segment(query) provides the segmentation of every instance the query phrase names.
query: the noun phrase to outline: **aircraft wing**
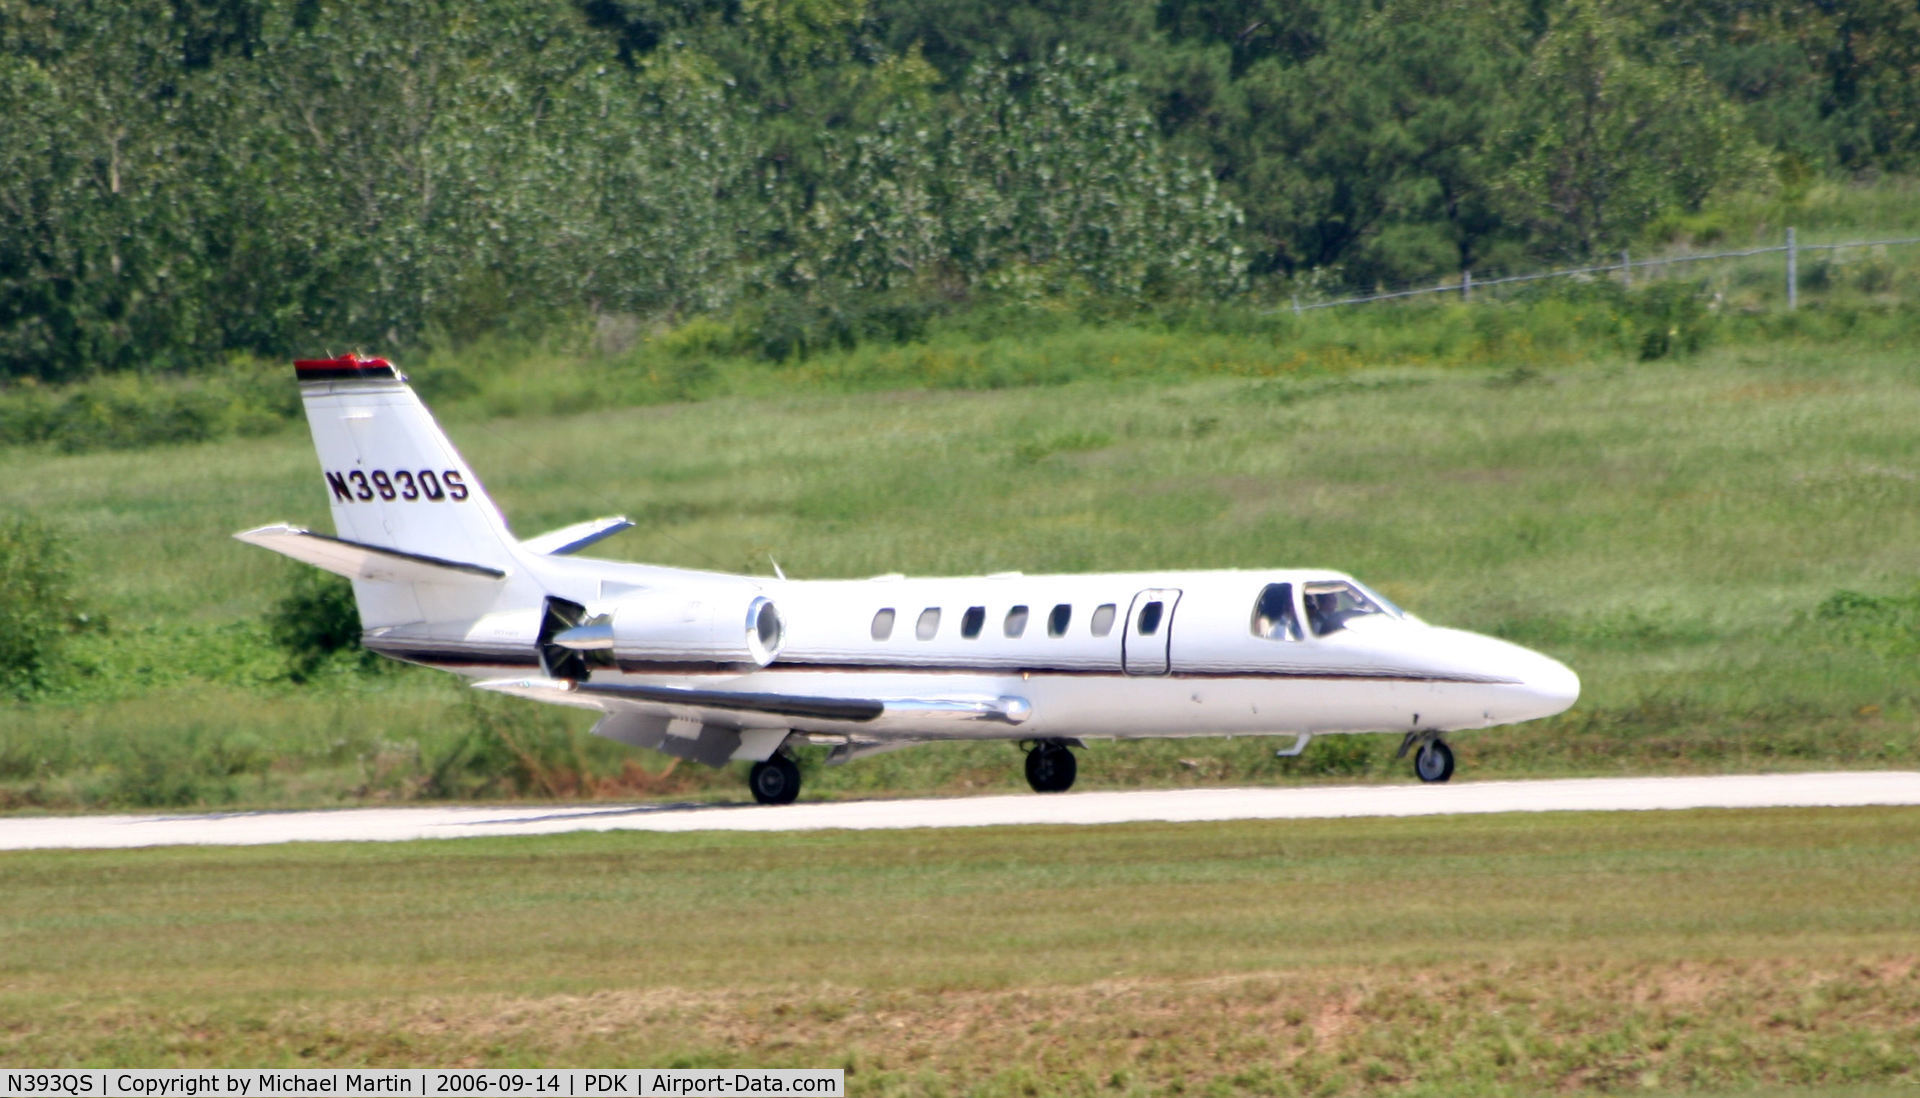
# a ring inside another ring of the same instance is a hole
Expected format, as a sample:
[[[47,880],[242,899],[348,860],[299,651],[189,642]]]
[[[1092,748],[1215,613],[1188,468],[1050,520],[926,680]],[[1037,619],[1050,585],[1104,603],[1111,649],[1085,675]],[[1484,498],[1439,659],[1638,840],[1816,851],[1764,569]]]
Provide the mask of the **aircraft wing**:
[[[794,731],[820,736],[837,745],[829,763],[841,763],[860,755],[946,738],[924,722],[958,720],[992,720],[1015,725],[1030,715],[1030,705],[1021,698],[956,697],[901,699],[857,698],[628,683],[606,684],[545,678],[491,680],[474,684],[478,688],[536,700],[599,710],[603,714],[592,730],[597,735],[717,767],[731,760],[762,761],[772,756]]]
[[[613,712],[636,711],[681,716],[734,727],[762,727],[788,720],[879,725],[945,721],[985,720],[1018,725],[1031,715],[1031,706],[1025,699],[1012,697],[962,696],[888,699],[810,695],[643,684],[578,682],[549,678],[495,679],[474,684],[477,688],[543,701]]]

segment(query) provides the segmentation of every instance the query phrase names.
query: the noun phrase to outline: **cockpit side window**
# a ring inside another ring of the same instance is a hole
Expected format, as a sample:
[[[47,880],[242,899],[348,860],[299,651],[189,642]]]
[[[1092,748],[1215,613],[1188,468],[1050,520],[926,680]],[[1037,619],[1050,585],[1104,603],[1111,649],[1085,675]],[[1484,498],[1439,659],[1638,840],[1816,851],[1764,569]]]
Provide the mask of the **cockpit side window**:
[[[1266,586],[1257,598],[1252,619],[1252,631],[1255,636],[1278,640],[1300,640],[1301,634],[1294,609],[1291,583],[1274,583]]]
[[[1352,583],[1340,580],[1303,583],[1302,590],[1306,618],[1314,636],[1325,636],[1344,628],[1356,619],[1372,615],[1398,616]]]

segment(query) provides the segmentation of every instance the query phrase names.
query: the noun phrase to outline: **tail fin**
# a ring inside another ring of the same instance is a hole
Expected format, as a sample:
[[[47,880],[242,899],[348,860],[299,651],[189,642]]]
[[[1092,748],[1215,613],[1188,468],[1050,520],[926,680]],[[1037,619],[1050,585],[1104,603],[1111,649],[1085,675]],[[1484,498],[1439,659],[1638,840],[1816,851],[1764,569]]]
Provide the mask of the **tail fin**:
[[[386,360],[352,356],[295,362],[301,393],[338,537],[281,524],[235,534],[239,539],[347,577],[352,583],[366,647],[396,658],[486,671],[528,665],[538,650],[544,611],[552,602],[543,558],[519,546],[477,477],[400,374]],[[618,527],[614,520],[603,520],[589,529],[558,531],[548,551],[565,551]]]
[[[338,537],[361,545],[501,569],[512,565],[514,540],[501,513],[487,495],[477,477],[399,372],[387,360],[350,355],[339,358],[295,361],[302,398],[323,474]]]

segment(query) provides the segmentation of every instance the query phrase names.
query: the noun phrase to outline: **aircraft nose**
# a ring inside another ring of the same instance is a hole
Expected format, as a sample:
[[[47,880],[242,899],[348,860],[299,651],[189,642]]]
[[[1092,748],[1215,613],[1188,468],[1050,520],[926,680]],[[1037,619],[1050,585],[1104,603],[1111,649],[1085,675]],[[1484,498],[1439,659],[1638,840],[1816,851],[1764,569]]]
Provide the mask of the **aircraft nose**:
[[[1580,680],[1576,673],[1556,659],[1515,643],[1484,635],[1448,630],[1434,630],[1434,636],[1455,665],[1473,674],[1486,676],[1499,684],[1482,696],[1483,718],[1487,724],[1518,723],[1552,716],[1568,710],[1580,696]]]
[[[1535,719],[1554,715],[1563,712],[1572,706],[1579,697],[1580,681],[1576,673],[1558,661],[1536,652],[1528,651],[1527,665],[1522,674],[1522,690],[1527,696],[1533,711],[1525,719]]]

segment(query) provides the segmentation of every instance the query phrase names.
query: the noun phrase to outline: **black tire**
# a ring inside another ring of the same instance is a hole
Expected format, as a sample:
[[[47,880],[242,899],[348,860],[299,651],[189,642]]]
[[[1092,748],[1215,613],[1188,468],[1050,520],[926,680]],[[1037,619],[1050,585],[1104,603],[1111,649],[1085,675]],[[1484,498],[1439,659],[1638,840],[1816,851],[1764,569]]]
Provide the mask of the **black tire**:
[[[801,783],[798,764],[786,754],[777,754],[767,760],[753,765],[749,777],[749,787],[756,801],[765,805],[785,805],[796,801]]]
[[[1447,743],[1436,739],[1421,746],[1414,758],[1414,772],[1423,783],[1447,782],[1454,773],[1455,763],[1454,754]]]
[[[1057,744],[1040,744],[1028,751],[1025,766],[1026,776],[1031,788],[1038,793],[1063,792],[1071,788],[1077,776],[1077,762],[1070,748]]]

